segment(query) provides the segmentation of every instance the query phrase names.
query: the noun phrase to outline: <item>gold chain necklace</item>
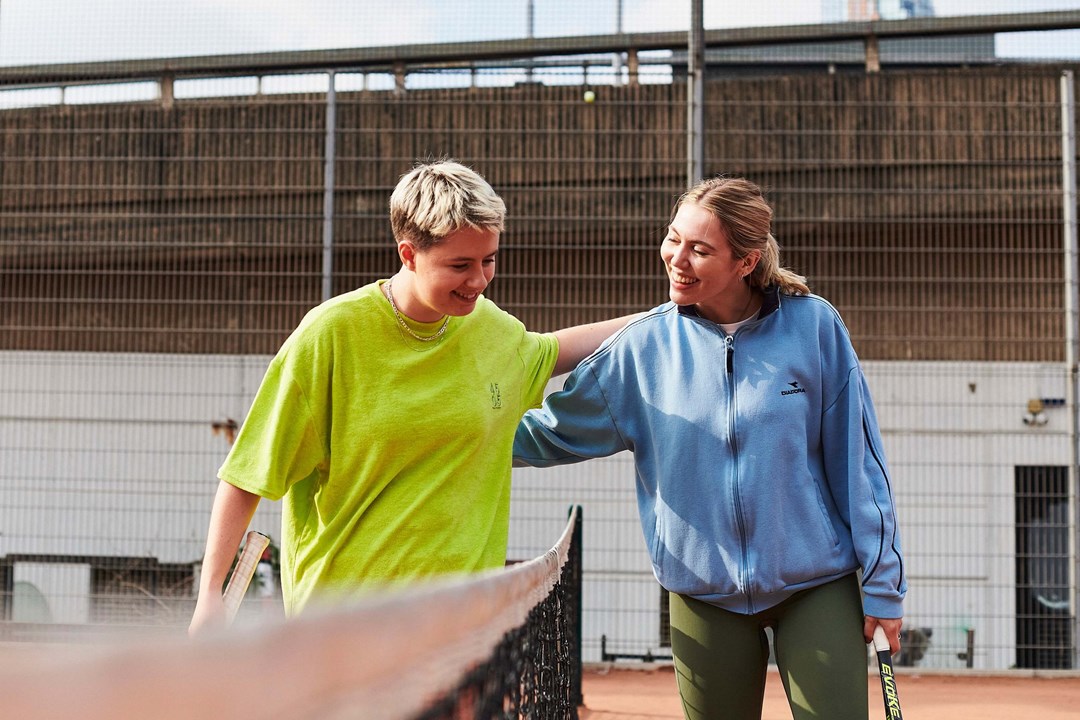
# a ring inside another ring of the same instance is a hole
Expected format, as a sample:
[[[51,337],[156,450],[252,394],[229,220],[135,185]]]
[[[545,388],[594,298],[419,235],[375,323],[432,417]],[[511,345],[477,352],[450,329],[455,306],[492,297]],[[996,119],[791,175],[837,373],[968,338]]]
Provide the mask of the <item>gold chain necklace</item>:
[[[408,335],[417,340],[423,342],[431,342],[440,338],[446,330],[450,319],[450,315],[447,315],[442,325],[433,335],[427,336],[423,336],[416,333],[407,323],[397,307],[392,294],[392,277],[386,282],[386,294],[396,319],[400,326]]]

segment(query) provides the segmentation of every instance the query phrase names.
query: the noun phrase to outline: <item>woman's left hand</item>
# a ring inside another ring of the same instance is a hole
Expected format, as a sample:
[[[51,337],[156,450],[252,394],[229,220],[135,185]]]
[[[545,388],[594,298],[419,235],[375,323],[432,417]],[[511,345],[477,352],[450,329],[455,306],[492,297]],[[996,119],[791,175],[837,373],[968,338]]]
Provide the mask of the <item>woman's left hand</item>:
[[[903,618],[878,618],[870,616],[864,616],[864,639],[868,644],[872,641],[875,628],[880,625],[889,641],[890,645],[890,654],[894,655],[901,650],[900,633],[903,622]]]

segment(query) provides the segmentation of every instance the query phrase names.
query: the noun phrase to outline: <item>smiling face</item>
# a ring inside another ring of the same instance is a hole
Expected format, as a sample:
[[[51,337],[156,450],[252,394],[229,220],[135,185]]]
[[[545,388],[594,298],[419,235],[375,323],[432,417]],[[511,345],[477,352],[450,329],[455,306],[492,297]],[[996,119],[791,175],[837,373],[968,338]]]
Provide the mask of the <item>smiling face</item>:
[[[403,264],[410,273],[404,273],[406,282],[400,283],[396,277],[393,286],[394,298],[401,312],[418,322],[434,322],[446,315],[463,316],[472,312],[480,295],[495,276],[495,261],[501,233],[494,229],[479,229],[467,226],[450,233],[437,243],[421,251],[410,241],[400,241],[398,245]]]
[[[703,316],[718,322],[737,322],[746,318],[736,316],[747,307],[752,292],[744,279],[756,266],[760,253],[755,250],[743,258],[735,258],[721,223],[713,213],[691,202],[684,202],[678,209],[670,225],[661,247],[661,253],[669,279],[669,296],[677,305],[695,305]]]

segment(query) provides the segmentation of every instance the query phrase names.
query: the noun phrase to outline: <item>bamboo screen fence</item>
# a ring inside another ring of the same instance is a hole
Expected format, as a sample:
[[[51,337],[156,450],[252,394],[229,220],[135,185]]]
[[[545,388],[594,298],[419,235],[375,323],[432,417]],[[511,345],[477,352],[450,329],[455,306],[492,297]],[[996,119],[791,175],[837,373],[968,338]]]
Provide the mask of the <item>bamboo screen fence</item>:
[[[792,77],[709,82],[707,101],[707,172],[745,175],[767,188],[785,260],[842,310],[864,359],[1061,360],[1062,354],[1061,147],[1057,72],[958,71]],[[0,343],[10,349],[270,353],[320,296],[323,245],[325,97],[310,95],[188,101],[166,109],[154,104],[37,108],[0,112],[4,295]],[[665,296],[657,249],[673,201],[685,184],[684,86],[674,84],[600,88],[597,102],[584,103],[580,87],[536,86],[339,94],[336,115],[333,287],[337,293],[389,274],[396,262],[385,210],[390,189],[417,159],[451,156],[479,169],[508,202],[509,222],[499,276],[489,294],[533,328],[548,330],[659,304]]]

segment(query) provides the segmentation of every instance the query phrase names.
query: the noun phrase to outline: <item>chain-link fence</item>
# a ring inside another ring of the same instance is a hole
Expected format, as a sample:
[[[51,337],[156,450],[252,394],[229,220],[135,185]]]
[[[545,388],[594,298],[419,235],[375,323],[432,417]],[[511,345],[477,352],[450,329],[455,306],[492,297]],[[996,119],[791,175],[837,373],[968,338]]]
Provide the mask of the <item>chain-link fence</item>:
[[[363,72],[334,67],[322,91],[187,98],[181,80],[148,78],[167,90],[154,101],[13,107],[0,111],[0,632],[13,639],[107,632],[130,625],[186,626],[217,472],[271,356],[306,311],[326,297],[390,275],[397,267],[386,210],[392,185],[418,158],[453,157],[481,171],[506,200],[510,214],[490,297],[535,330],[549,330],[651,307],[667,300],[658,249],[673,201],[686,184],[686,68],[676,52],[662,62],[516,59],[496,66]],[[742,56],[711,61],[704,108],[706,174],[744,175],[767,188],[785,261],[835,304],[847,322],[874,391],[897,494],[909,582],[905,664],[948,668],[1071,668],[1077,665],[1075,324],[1075,247],[1068,247],[1069,211],[1075,224],[1072,70],[1057,65],[955,66],[940,61],[868,72],[864,62],[823,62],[820,47],[814,57]],[[617,457],[560,470],[515,471],[511,552],[522,558],[549,547],[572,501],[585,506],[585,657],[664,655],[666,599],[652,578],[637,520],[630,459]],[[254,526],[277,538],[279,509],[263,502]],[[269,575],[267,601],[246,606],[277,613]]]

